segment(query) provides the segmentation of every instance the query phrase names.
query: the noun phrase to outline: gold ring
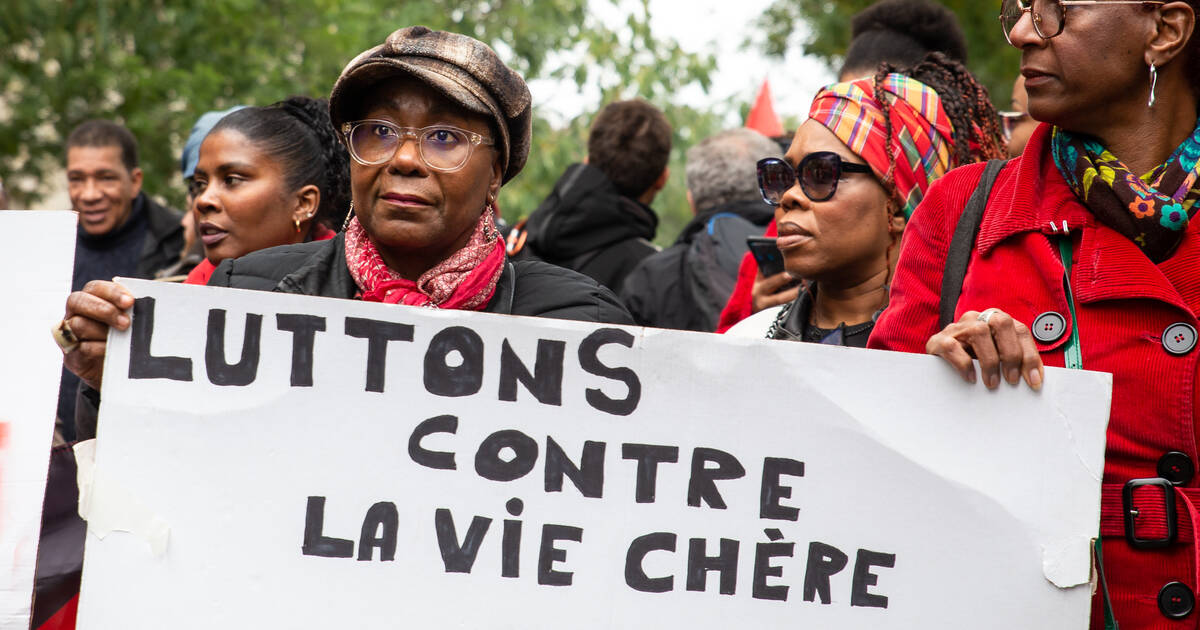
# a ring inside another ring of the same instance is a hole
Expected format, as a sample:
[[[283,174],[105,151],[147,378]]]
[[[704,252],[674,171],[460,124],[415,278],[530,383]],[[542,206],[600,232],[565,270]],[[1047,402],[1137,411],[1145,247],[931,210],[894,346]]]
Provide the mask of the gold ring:
[[[80,341],[71,328],[65,317],[52,327],[51,332],[52,336],[64,355],[76,350],[80,346]]]

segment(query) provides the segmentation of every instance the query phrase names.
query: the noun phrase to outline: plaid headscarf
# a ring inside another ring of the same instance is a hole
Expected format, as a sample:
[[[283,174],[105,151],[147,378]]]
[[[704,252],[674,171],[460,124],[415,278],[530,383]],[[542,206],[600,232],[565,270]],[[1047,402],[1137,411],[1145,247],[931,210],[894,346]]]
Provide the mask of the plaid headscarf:
[[[889,151],[895,158],[895,167],[890,176],[903,205],[904,215],[910,218],[931,183],[957,165],[952,125],[942,106],[941,99],[933,88],[902,74],[893,73],[886,76],[880,86],[889,102],[892,127],[892,139],[887,138],[886,122],[875,91],[875,80],[871,78],[830,85],[819,91],[812,104],[809,116],[829,129],[855,153],[864,158],[881,182],[887,180],[890,166]]]

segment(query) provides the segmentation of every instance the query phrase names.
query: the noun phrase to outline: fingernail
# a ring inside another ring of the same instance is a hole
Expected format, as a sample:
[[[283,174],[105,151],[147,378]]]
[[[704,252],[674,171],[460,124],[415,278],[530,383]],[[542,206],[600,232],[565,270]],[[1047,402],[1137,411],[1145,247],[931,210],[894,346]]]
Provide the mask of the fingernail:
[[[119,328],[123,329],[129,326],[130,321],[128,317],[124,315],[119,315],[117,322]]]
[[[966,380],[971,384],[975,384],[977,381],[977,376],[975,371],[973,368],[966,374]]]
[[[997,373],[993,373],[988,376],[987,384],[988,388],[992,389],[996,389],[1000,384],[1000,375]]]
[[[1040,391],[1042,384],[1042,376],[1040,370],[1034,369],[1029,374],[1028,381],[1031,387],[1035,390]]]
[[[1009,369],[1007,373],[1007,378],[1008,382],[1012,385],[1017,385],[1020,381],[1020,372],[1019,368],[1014,368]]]

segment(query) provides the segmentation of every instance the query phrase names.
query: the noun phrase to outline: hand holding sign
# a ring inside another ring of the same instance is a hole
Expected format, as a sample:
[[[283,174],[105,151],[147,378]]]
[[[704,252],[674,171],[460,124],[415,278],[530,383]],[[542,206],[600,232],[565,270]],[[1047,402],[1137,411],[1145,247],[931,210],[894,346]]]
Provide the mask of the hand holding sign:
[[[64,320],[79,341],[78,347],[64,354],[63,363],[86,384],[97,390],[101,387],[109,328],[125,331],[130,326],[129,309],[133,307],[134,299],[127,289],[113,282],[96,280],[87,283],[81,291],[72,292],[67,299]]]
[[[1042,360],[1028,327],[998,309],[988,309],[983,312],[967,311],[961,318],[930,338],[926,346],[926,353],[940,357],[952,366],[970,383],[976,382],[976,372],[973,358],[978,359],[985,385],[990,389],[999,388],[1002,376],[1010,385],[1017,385],[1023,376],[1028,385],[1035,390],[1041,389],[1044,371]]]
[[[559,628],[875,627],[1086,628],[1090,606],[1090,552],[1098,515],[1109,375],[1059,371],[1039,395],[1021,387],[992,393],[964,387],[931,357],[697,334],[130,281],[137,301],[130,330],[111,334],[96,471],[171,530],[164,558],[156,558],[144,539],[119,531],[88,541],[80,614],[80,628],[336,627],[395,623],[398,606],[410,626],[537,630]],[[978,593],[987,591],[1020,603],[978,617]]]

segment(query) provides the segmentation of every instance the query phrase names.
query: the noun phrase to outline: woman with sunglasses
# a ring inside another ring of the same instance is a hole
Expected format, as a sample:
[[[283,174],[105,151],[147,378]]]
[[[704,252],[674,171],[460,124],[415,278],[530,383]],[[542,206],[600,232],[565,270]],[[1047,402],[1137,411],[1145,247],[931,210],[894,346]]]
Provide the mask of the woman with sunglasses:
[[[864,347],[877,317],[888,301],[888,287],[905,224],[931,183],[955,165],[1002,155],[998,118],[981,85],[958,63],[936,53],[912,69],[898,73],[885,63],[874,78],[832,85],[820,91],[812,104],[808,120],[799,127],[784,160],[770,158],[759,161],[758,178],[764,200],[776,206],[777,244],[789,275],[807,280],[807,290],[783,307],[764,311],[738,324],[729,332],[739,335],[762,334],[766,325],[769,338]]]
[[[998,172],[976,238],[955,250],[970,258],[958,300],[947,300],[949,324],[939,323],[944,271],[959,220],[984,168],[971,166],[949,174],[930,192],[910,226],[892,289],[891,304],[878,322],[870,347],[939,355],[970,384],[981,379],[988,389],[1025,382],[1037,390],[1046,378],[1043,365],[1109,372],[1114,376],[1100,522],[1102,583],[1093,607],[1092,628],[1196,628],[1200,620],[1196,605],[1200,480],[1196,473],[1200,401],[1200,353],[1196,348],[1200,309],[1200,221],[1188,221],[1200,207],[1200,35],[1196,32],[1199,1],[1003,1],[1000,18],[1008,41],[1021,51],[1030,114],[1041,122],[1022,154]]]
[[[496,198],[501,186],[519,172],[527,159],[531,135],[531,98],[524,80],[501,61],[492,48],[470,37],[411,26],[392,33],[385,42],[353,59],[334,85],[329,102],[330,116],[350,154],[351,217],[344,231],[333,239],[264,249],[240,258],[224,258],[212,274],[209,285],[442,308],[632,325],[632,318],[611,292],[585,276],[538,261],[506,261],[504,243],[496,227]],[[100,382],[108,327],[127,328],[133,297],[117,284],[100,282],[70,296],[56,339],[65,351],[65,363],[91,387],[93,405]]]

